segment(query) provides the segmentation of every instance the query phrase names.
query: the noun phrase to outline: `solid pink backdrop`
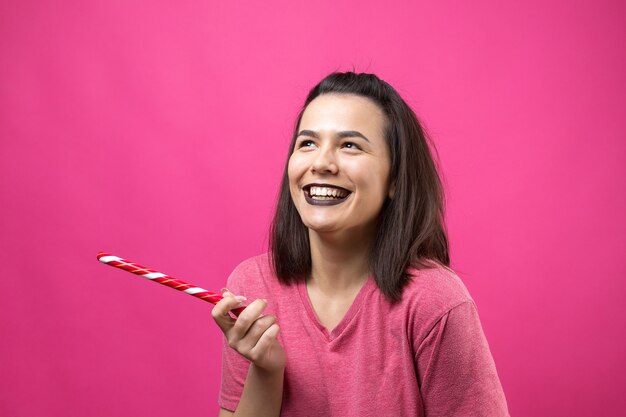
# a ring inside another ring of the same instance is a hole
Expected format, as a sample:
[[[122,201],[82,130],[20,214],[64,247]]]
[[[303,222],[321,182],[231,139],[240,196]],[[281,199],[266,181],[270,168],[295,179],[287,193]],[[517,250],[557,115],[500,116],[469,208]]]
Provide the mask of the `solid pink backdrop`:
[[[619,1],[431,2],[386,1],[243,2],[170,1],[27,1],[0,2],[0,415],[14,417],[55,416],[216,416],[220,368],[220,334],[210,317],[210,305],[97,262],[94,255],[103,249],[217,292],[236,263],[266,249],[268,227],[295,117],[310,86],[333,69],[375,72],[395,86],[421,117],[437,146],[446,185],[452,264],[475,297],[513,416],[580,416],[619,415],[626,407],[625,329],[626,137],[626,7]]]

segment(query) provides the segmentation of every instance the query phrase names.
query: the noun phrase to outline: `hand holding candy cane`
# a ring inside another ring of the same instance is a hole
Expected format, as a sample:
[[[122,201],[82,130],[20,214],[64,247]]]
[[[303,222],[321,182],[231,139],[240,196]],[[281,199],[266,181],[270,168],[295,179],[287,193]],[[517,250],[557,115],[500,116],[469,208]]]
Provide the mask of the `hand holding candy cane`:
[[[285,353],[276,338],[279,331],[275,317],[262,314],[267,305],[267,300],[257,300],[245,308],[240,305],[246,298],[241,296],[235,296],[226,289],[222,295],[208,291],[162,273],[107,253],[101,252],[97,256],[98,260],[104,263],[127,271],[194,296],[203,300],[215,304],[212,314],[214,319],[225,335],[230,345],[241,354],[257,366],[268,371],[282,372],[285,365]],[[245,309],[247,310],[241,319],[235,320],[229,315],[230,311],[238,317]]]
[[[223,293],[224,298],[216,304],[212,312],[212,316],[223,332],[228,342],[229,346],[251,362],[257,368],[276,375],[280,375],[281,380],[285,365],[285,353],[277,338],[280,329],[276,323],[276,317],[271,315],[264,315],[263,313],[267,306],[267,299],[258,299],[249,304],[235,321],[228,313],[240,303],[245,298],[235,296],[226,289]]]

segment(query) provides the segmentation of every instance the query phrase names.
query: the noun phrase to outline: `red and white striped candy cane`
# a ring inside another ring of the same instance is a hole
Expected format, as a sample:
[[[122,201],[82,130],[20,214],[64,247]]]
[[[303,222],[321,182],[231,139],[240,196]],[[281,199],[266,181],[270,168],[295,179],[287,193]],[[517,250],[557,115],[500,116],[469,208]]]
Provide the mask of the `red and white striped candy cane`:
[[[151,280],[183,292],[211,303],[215,304],[223,298],[220,294],[214,293],[159,272],[110,254],[101,252],[97,256],[98,260],[104,263],[124,270]],[[232,313],[238,316],[245,307],[241,307],[231,310]]]

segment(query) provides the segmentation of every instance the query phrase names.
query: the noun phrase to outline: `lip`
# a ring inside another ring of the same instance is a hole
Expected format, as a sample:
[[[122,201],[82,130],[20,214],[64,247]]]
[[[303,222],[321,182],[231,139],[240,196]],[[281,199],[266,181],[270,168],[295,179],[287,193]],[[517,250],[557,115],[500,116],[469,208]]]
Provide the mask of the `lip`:
[[[319,206],[331,206],[340,204],[346,201],[350,197],[352,193],[351,191],[339,186],[331,184],[312,183],[306,185],[302,187],[302,191],[304,195],[307,202],[312,205]],[[309,194],[308,190],[313,186],[320,187],[326,187],[340,189],[348,193],[345,197],[339,199],[325,200],[316,200],[312,198]]]

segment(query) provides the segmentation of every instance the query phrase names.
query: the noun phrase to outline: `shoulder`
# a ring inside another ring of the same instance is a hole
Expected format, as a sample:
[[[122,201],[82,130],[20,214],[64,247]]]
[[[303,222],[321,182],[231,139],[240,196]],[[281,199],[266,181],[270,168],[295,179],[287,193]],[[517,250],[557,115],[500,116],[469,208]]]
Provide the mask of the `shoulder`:
[[[467,289],[457,274],[450,268],[432,261],[427,264],[428,267],[418,269],[414,267],[408,268],[408,272],[411,279],[410,283],[405,288],[404,296],[422,299],[429,299],[445,305],[452,304],[459,304],[466,301],[472,301],[471,297]]]
[[[460,305],[467,303],[473,304],[472,298],[459,276],[451,269],[438,263],[430,262],[427,268],[411,268],[407,271],[411,279],[404,289],[401,304],[411,312],[410,316],[419,318],[420,323],[427,328],[435,325],[441,318]]]
[[[274,281],[274,276],[271,265],[271,259],[268,253],[265,253],[249,258],[243,261],[236,266],[230,275],[227,281],[227,288],[238,293],[242,293],[260,285],[264,286],[268,283]]]

